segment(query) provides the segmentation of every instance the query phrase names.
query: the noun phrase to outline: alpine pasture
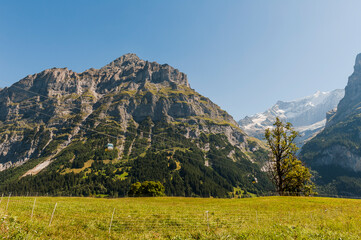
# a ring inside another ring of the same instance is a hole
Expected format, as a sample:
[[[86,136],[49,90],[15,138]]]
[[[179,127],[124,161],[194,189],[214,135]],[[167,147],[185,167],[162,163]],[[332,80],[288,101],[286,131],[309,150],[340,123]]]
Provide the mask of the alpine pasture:
[[[114,199],[98,198],[63,197],[15,197],[3,196],[0,203],[0,236],[4,239],[167,239],[361,239],[361,200],[353,199],[310,197],[264,197],[237,199],[196,198],[167,197],[145,198],[118,198]]]

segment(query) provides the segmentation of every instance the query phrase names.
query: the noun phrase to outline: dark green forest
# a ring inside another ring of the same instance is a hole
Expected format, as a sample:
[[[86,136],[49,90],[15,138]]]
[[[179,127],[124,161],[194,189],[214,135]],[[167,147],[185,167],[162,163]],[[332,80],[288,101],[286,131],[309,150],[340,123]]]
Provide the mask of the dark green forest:
[[[62,196],[96,196],[119,197],[128,196],[131,185],[136,182],[153,181],[159,181],[165,188],[165,195],[170,196],[217,197],[234,197],[234,188],[242,189],[245,197],[248,193],[261,194],[273,190],[273,186],[264,172],[260,171],[260,162],[252,163],[243,152],[230,144],[225,136],[221,134],[203,134],[198,139],[191,139],[184,137],[185,125],[173,125],[163,121],[153,122],[148,118],[140,123],[129,122],[127,132],[122,132],[117,124],[101,124],[94,128],[98,132],[80,131],[71,144],[54,157],[50,166],[34,176],[20,177],[28,170],[46,158],[46,156],[30,161],[19,167],[0,172],[0,192],[11,192],[15,194],[32,194]],[[267,154],[266,150],[260,149],[248,154],[263,161]],[[114,143],[114,149],[108,151],[105,147],[108,142]],[[233,159],[226,157],[233,149],[235,153]],[[202,149],[208,142],[210,150],[206,152]],[[251,183],[255,175],[259,183]],[[124,146],[121,152],[118,147],[121,142]],[[89,122],[87,127],[92,127],[94,123]],[[101,132],[117,137],[111,138]],[[87,167],[85,164],[91,161],[91,165]],[[209,167],[204,163],[209,161]]]

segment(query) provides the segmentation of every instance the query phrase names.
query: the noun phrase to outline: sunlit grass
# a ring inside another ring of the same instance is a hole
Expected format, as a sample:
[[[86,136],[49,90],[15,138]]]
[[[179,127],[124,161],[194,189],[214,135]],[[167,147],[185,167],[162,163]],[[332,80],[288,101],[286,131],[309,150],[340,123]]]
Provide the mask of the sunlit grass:
[[[6,211],[8,199],[4,197],[0,205],[0,235],[5,238],[32,239],[153,239],[316,239],[361,239],[361,200],[321,198],[291,197],[269,197],[242,199],[180,198],[165,197],[159,198],[129,198],[111,199],[89,198],[37,197],[33,216],[31,220],[31,214],[34,201],[34,197],[11,197]],[[56,202],[57,206],[51,226],[48,224]],[[109,230],[111,217],[115,207],[115,212],[110,234]]]

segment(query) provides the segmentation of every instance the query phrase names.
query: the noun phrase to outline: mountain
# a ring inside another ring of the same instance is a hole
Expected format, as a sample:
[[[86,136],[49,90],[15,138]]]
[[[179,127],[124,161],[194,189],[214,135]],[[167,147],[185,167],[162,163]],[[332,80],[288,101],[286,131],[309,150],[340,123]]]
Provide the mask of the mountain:
[[[294,101],[287,102],[279,101],[269,109],[263,113],[259,113],[249,117],[248,116],[238,122],[239,124],[244,131],[249,135],[263,140],[265,129],[272,127],[275,121],[277,116],[282,120],[292,123],[293,127],[300,133],[300,137],[298,139],[299,145],[303,145],[305,141],[309,140],[325,126],[326,120],[326,113],[335,108],[344,95],[344,89],[338,89],[328,92],[322,92],[318,91],[314,94]]]
[[[323,190],[327,193],[338,194],[353,196],[361,196],[361,53],[356,58],[353,74],[349,77],[347,85],[345,89],[345,95],[338,105],[337,110],[328,113],[326,125],[323,131],[304,145],[301,151],[300,156],[306,163],[319,173],[320,177],[317,182],[323,186]]]
[[[194,196],[227,196],[236,189],[257,193],[273,189],[265,173],[260,170],[267,156],[267,151],[262,142],[245,134],[231,116],[207,98],[190,88],[186,74],[166,64],[160,64],[139,59],[135,54],[127,54],[99,69],[90,69],[78,74],[66,68],[54,68],[26,77],[13,85],[0,91],[0,171],[0,190],[24,192],[29,191],[63,195],[97,195],[122,196],[126,195],[131,184],[138,181],[155,180],[164,183],[167,195]],[[252,184],[252,179],[257,176],[260,184]]]

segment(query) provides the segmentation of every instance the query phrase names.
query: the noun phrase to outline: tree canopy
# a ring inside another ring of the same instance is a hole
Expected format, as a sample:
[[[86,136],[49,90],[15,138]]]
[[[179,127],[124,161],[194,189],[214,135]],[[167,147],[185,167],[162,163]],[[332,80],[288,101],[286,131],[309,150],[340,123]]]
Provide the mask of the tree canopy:
[[[297,158],[296,153],[298,148],[294,142],[295,138],[298,136],[298,132],[294,130],[291,123],[283,123],[277,116],[273,129],[266,129],[265,134],[265,138],[271,151],[269,158],[267,167],[271,179],[275,185],[279,195],[307,195],[315,194],[314,190],[315,186],[311,180],[312,175],[307,167]]]
[[[157,181],[158,182],[150,181],[146,181],[141,183],[139,182],[137,182],[131,185],[129,193],[130,196],[145,196],[152,197],[159,196],[163,196],[164,194],[165,189],[161,182]]]

